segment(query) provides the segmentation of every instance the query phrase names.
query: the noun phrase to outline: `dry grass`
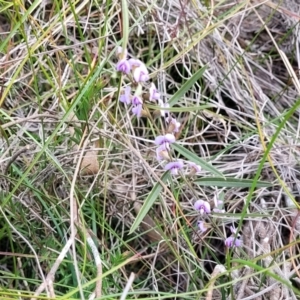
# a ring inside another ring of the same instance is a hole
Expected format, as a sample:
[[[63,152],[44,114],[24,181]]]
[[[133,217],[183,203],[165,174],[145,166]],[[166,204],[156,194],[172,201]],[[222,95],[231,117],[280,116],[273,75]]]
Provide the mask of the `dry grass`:
[[[0,174],[0,222],[1,226],[0,237],[0,299],[125,299],[128,291],[127,299],[300,299],[299,280],[299,177],[299,39],[300,5],[295,1],[191,1],[177,0],[169,2],[129,1],[129,54],[145,62],[164,100],[168,101],[201,67],[206,66],[205,74],[173,105],[173,114],[183,125],[176,137],[176,143],[200,157],[225,176],[243,180],[250,179],[254,182],[250,187],[226,186],[202,186],[196,183],[196,178],[184,174],[163,182],[164,187],[136,232],[129,231],[145,201],[164,174],[163,164],[156,161],[154,138],[166,131],[166,125],[158,110],[148,103],[144,107],[148,115],[137,120],[118,99],[121,86],[130,82],[115,72],[115,51],[126,29],[122,25],[124,13],[119,2],[83,1],[43,1],[5,2],[0,0],[0,65],[2,77],[0,100]],[[215,196],[223,198],[227,212],[205,217],[210,229],[204,234],[199,233],[195,222],[201,218],[193,209],[194,200],[203,199],[212,202]],[[232,250],[226,249],[223,243],[231,225],[238,227],[243,238],[243,247]],[[270,187],[256,187],[256,179],[271,183]],[[172,158],[188,159],[173,148]],[[214,175],[204,169],[199,178],[209,178]]]

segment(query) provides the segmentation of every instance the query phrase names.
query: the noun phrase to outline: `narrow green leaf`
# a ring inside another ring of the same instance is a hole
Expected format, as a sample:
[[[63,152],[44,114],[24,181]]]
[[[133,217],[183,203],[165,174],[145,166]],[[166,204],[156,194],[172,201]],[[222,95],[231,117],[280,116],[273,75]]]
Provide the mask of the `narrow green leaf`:
[[[126,48],[127,49],[128,40],[129,36],[129,20],[128,11],[127,0],[123,0],[121,1],[122,5],[122,31],[123,37],[122,46],[124,52]]]
[[[195,82],[201,78],[206,69],[206,66],[204,66],[195,73],[180,89],[170,98],[168,102],[170,106],[171,106],[175,105],[184,94],[195,84]]]
[[[246,179],[226,178],[207,177],[203,178],[199,178],[194,181],[197,184],[203,186],[209,186],[228,187],[245,188],[250,187],[253,185],[254,181],[250,179]],[[268,182],[261,181],[257,181],[255,184],[256,187],[268,187],[272,186],[272,184]]]
[[[158,181],[154,186],[152,190],[149,194],[145,200],[143,205],[131,227],[130,230],[129,234],[133,233],[137,228],[143,220],[149,211],[160,194],[163,188],[161,184]],[[166,171],[163,175],[161,179],[161,181],[165,183],[169,177],[169,171]]]
[[[223,174],[216,169],[210,164],[206,162],[200,158],[194,153],[193,153],[182,146],[175,143],[173,145],[172,143],[172,148],[178,152],[182,155],[188,160],[193,162],[200,166],[201,166],[201,168],[212,173],[213,174],[217,176],[223,176]]]

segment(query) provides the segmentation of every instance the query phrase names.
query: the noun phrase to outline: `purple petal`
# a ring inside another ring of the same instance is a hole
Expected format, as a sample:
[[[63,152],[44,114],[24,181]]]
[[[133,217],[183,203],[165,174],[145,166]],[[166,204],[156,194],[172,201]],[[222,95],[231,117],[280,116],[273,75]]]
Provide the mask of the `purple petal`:
[[[116,70],[125,74],[129,74],[129,73],[131,69],[129,62],[125,59],[121,59],[117,64],[116,66]]]
[[[165,136],[157,136],[155,139],[155,144],[157,145],[161,145],[165,143]]]
[[[237,247],[241,247],[242,245],[242,240],[240,238],[236,238],[235,242],[235,246]]]
[[[135,105],[141,105],[143,103],[141,99],[139,99],[141,98],[137,96],[133,96],[132,100],[132,104]]]
[[[121,94],[119,100],[121,101],[119,102],[126,103],[128,106],[131,102],[131,96],[130,91],[131,93],[131,88],[130,86],[126,86],[126,87],[123,94]]]
[[[149,78],[149,77],[147,69],[140,67],[136,68],[135,68],[133,72],[133,76],[135,81],[138,82],[144,82],[150,79]]]
[[[180,160],[173,162],[169,162],[164,168],[165,170],[170,171],[172,175],[176,175],[178,174],[178,170],[182,169],[183,167],[183,162]]]
[[[194,208],[199,211],[200,211],[201,214],[206,213],[206,214],[210,214],[211,212],[211,210],[209,202],[202,200],[197,200],[194,204]]]
[[[224,242],[226,247],[230,248],[235,247],[241,247],[242,245],[242,241],[241,239],[237,237],[236,238],[233,236],[229,236],[231,237],[226,238]]]
[[[231,237],[226,238],[224,242],[226,247],[230,248],[234,246],[233,245],[234,237],[230,236]]]
[[[141,117],[142,113],[142,105],[140,104],[141,105],[134,106],[132,109],[132,113],[138,117]]]
[[[175,136],[172,134],[166,134],[165,136],[166,142],[170,143],[174,143],[176,140]]]
[[[163,136],[157,136],[155,139],[155,144],[160,146],[165,144],[165,145],[168,150],[168,144],[174,143],[176,140],[175,136],[172,134],[167,134]]]
[[[130,60],[129,58],[129,63],[131,67],[132,68],[136,68],[141,66],[142,64],[143,66],[143,62],[138,59],[135,59],[131,58]]]

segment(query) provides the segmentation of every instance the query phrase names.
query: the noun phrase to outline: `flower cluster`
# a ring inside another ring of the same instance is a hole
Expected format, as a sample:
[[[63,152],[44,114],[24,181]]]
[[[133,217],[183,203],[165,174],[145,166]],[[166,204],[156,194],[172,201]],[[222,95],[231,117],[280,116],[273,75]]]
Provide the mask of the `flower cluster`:
[[[128,85],[124,87],[119,99],[123,103],[127,105],[132,105],[131,111],[134,116],[141,117],[143,114],[143,102],[142,93],[143,89],[141,83],[144,83],[149,80],[149,73],[146,66],[141,60],[132,58],[127,59],[127,50],[119,47],[117,51],[118,61],[116,65],[116,70],[128,76],[134,84],[135,90],[133,94],[132,87]],[[147,95],[148,95],[147,100],[155,102],[160,106],[161,116],[164,117],[166,125],[166,133],[167,134],[155,137],[155,144],[157,145],[156,152],[156,157],[158,161],[168,161],[164,167],[165,170],[169,171],[173,175],[178,175],[179,171],[185,166],[182,160],[172,161],[169,154],[170,150],[170,145],[176,141],[175,134],[179,132],[181,124],[176,118],[172,117],[168,109],[170,104],[164,102],[161,98],[161,95],[153,82],[152,82],[149,87]],[[200,174],[201,168],[193,162],[187,162],[190,169],[190,175]]]
[[[232,234],[230,237],[226,238],[224,242],[226,247],[231,248],[236,247],[240,247],[242,246],[242,242],[241,238],[239,234],[237,234],[237,230],[232,226],[230,228]],[[202,200],[197,200],[194,204],[194,209],[201,213],[199,214],[202,215],[207,215],[211,214],[211,207],[210,203],[206,201]],[[223,208],[223,201],[216,198],[215,196],[214,200],[215,204],[215,208],[212,211],[215,212],[220,213],[224,213],[225,211]],[[197,223],[198,228],[201,233],[203,233],[207,231],[210,226],[209,224],[201,220],[200,219]]]
[[[149,80],[149,73],[144,63],[138,59],[127,59],[127,49],[123,50],[120,46],[117,51],[118,61],[116,65],[116,69],[117,71],[129,76],[130,75],[133,82],[137,86],[133,95],[132,94],[132,89],[130,85],[127,85],[123,90],[120,96],[119,101],[127,105],[133,105],[131,110],[132,114],[137,116],[138,118],[142,116],[143,112],[142,88],[140,84]],[[155,94],[154,97],[158,97]]]
[[[119,46],[117,50],[118,62],[116,68],[117,71],[127,75],[131,72],[134,79],[137,83],[141,82],[145,82],[149,80],[149,73],[144,63],[138,59],[134,59],[132,58],[128,60],[127,57],[127,51],[125,48],[124,50],[120,47]]]
[[[141,60],[133,58],[128,59],[127,50],[119,47],[117,53],[118,61],[116,65],[116,70],[126,76],[132,84],[126,85],[122,90],[119,101],[126,105],[131,105],[131,113],[139,118],[144,115],[143,104],[144,99],[154,102],[159,105],[161,114],[165,121],[166,127],[166,134],[162,135],[156,137],[154,142],[157,146],[156,151],[156,157],[159,162],[165,162],[164,169],[172,174],[176,176],[184,167],[184,163],[182,159],[172,160],[171,153],[171,145],[176,142],[176,137],[180,131],[181,123],[170,114],[169,104],[163,101],[160,93],[153,82],[149,83],[147,92],[143,92],[143,89],[146,83],[150,79],[148,70],[145,64]],[[212,211],[215,213],[225,213],[223,200],[221,200],[216,197],[214,199],[214,207],[212,210],[209,202],[202,200],[197,200],[194,204],[194,208],[199,212],[201,216],[205,216],[210,215]],[[235,247],[239,247],[242,245],[242,241],[237,233],[235,228],[231,226],[231,236],[225,239],[225,246],[229,248]],[[196,175],[200,174],[201,170],[200,166],[193,162],[187,161],[186,163],[189,169],[189,175]],[[200,219],[197,224],[200,232],[203,233],[207,231],[211,226]]]

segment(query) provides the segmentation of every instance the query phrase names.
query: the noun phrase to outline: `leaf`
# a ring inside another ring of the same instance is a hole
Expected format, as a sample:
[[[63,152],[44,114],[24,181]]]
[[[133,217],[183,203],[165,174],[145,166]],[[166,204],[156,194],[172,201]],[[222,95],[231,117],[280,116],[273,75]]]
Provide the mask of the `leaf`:
[[[141,223],[140,222],[141,227],[145,232],[145,234],[148,238],[150,242],[157,242],[161,240],[162,240],[162,236],[155,230],[156,225],[153,219],[148,215],[146,215]],[[141,210],[142,206],[140,203],[136,202],[134,204],[134,209],[137,215]]]
[[[127,1],[125,0],[123,0],[121,1],[122,5],[122,28],[123,26],[122,33],[123,35],[122,46],[124,52],[126,48],[127,49],[128,40],[129,36],[129,20],[128,11]]]
[[[217,176],[223,176],[223,174],[216,169],[209,163],[205,162],[204,160],[200,158],[194,153],[193,153],[182,146],[175,143],[173,145],[172,143],[172,148],[178,152],[182,155],[188,160],[193,162],[200,166],[201,166],[201,168]]]
[[[170,106],[171,106],[175,105],[184,94],[195,84],[195,82],[201,78],[207,67],[205,66],[204,66],[195,73],[178,91],[170,98],[168,102]]]
[[[195,180],[194,182],[199,185],[204,186],[211,186],[226,187],[230,187],[245,188],[250,187],[253,185],[254,181],[250,179],[246,179],[228,178],[204,177],[206,178],[200,178]],[[257,181],[255,186],[258,187],[268,187],[272,186],[272,184],[268,182],[261,181]]]
[[[163,186],[158,182],[157,182],[147,197],[139,211],[139,212],[130,229],[129,234],[133,233],[138,227],[144,219],[147,214],[160,194],[163,188]],[[166,171],[163,175],[161,179],[162,182],[165,183],[169,177],[169,171]]]

